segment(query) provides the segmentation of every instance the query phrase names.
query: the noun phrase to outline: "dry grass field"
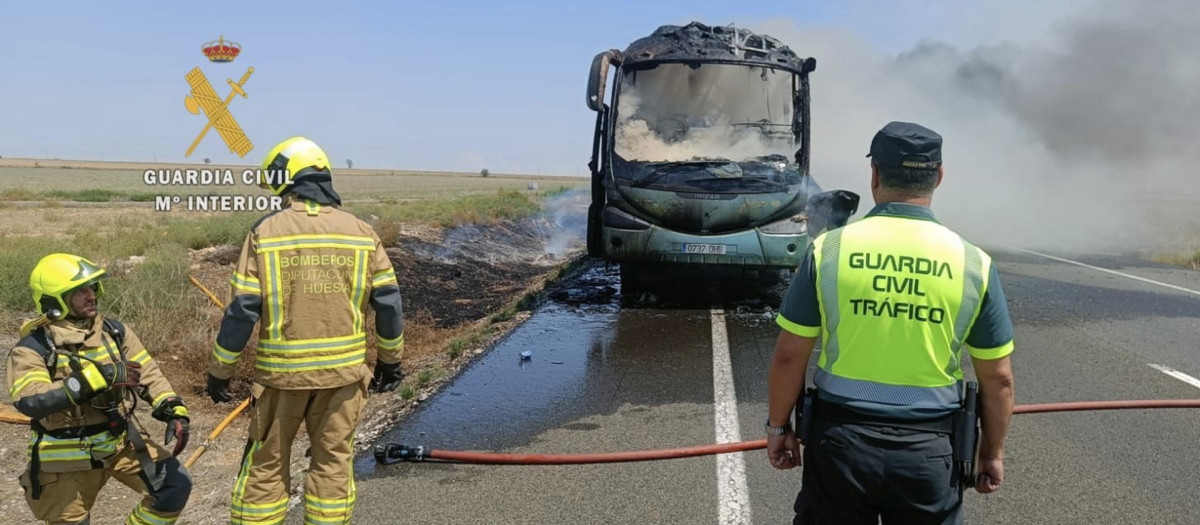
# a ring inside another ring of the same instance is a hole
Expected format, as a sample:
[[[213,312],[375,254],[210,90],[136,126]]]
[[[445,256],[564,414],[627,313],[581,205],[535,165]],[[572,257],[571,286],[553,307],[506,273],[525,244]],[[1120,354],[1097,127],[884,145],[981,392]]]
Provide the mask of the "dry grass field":
[[[0,159],[0,201],[18,201],[55,199],[65,201],[153,201],[153,195],[219,194],[224,195],[264,195],[264,190],[241,183],[241,171],[257,167],[194,164],[130,163],[33,159]],[[334,167],[335,186],[345,201],[376,200],[442,199],[494,192],[505,189],[525,191],[532,182],[544,189],[560,187],[580,187],[587,184],[587,178],[572,177],[490,174],[486,178],[474,173],[349,169]],[[207,186],[146,185],[143,174],[148,170],[193,170],[232,170],[236,184]]]
[[[223,299],[228,296],[228,279],[240,244],[251,224],[264,213],[158,212],[152,208],[153,195],[223,194],[266,195],[267,191],[239,183],[243,166],[172,165],[0,158],[0,345],[11,347],[19,322],[33,316],[28,284],[29,271],[40,257],[60,250],[90,257],[108,269],[107,293],[100,301],[101,310],[134,328],[191,408],[193,442],[206,435],[232,406],[213,405],[203,394],[205,371],[221,313],[187,279],[192,275]],[[477,351],[520,321],[524,295],[536,290],[566,259],[545,259],[540,242],[553,223],[540,217],[544,198],[588,185],[587,179],[491,174],[485,178],[478,174],[334,169],[334,185],[347,203],[344,209],[371,223],[385,244],[401,282],[405,308],[405,382],[395,396],[372,396],[372,418],[364,423],[363,432],[376,432],[470,361]],[[181,523],[225,523],[230,481],[237,470],[246,420],[242,417],[193,470],[197,488]],[[494,263],[468,257],[431,259],[417,255],[411,247],[441,245],[449,228],[464,225],[480,236],[470,241],[521,254],[514,262]],[[237,186],[148,186],[142,181],[145,169],[205,169],[233,169]],[[28,428],[0,424],[0,469],[14,473],[25,467],[24,442]],[[96,522],[119,522],[137,497],[119,487],[106,489],[94,513]],[[0,479],[0,507],[27,517],[14,477]],[[237,395],[247,394],[252,374],[253,342],[247,349],[233,387]],[[305,468],[301,447],[294,468]]]
[[[214,194],[267,195],[267,191],[241,182],[242,166],[134,163],[0,158],[0,244],[0,284],[0,312],[0,329],[9,329],[26,308],[26,274],[40,256],[57,250],[82,253],[105,263],[118,262],[131,257],[164,256],[174,245],[186,251],[240,243],[247,229],[262,212],[202,213],[176,209],[167,213],[152,210],[154,195],[201,195]],[[477,174],[376,170],[334,169],[334,183],[349,211],[372,223],[386,243],[394,243],[405,230],[418,226],[441,227],[515,219],[535,213],[544,195],[587,186],[587,180],[575,177],[553,177],[492,174],[485,178]],[[229,169],[234,171],[235,185],[196,186],[146,185],[143,174],[147,169]]]
[[[0,333],[13,333],[21,320],[30,316],[28,273],[40,257],[58,251],[82,254],[111,269],[113,296],[106,299],[108,312],[142,327],[142,338],[158,348],[173,349],[173,359],[185,359],[185,367],[203,369],[210,329],[196,330],[195,320],[211,318],[211,308],[186,280],[187,276],[206,274],[214,288],[224,288],[230,262],[197,256],[201,252],[237,250],[251,224],[264,212],[219,212],[155,211],[144,195],[225,193],[264,196],[267,191],[240,183],[241,166],[231,166],[239,185],[209,187],[145,186],[142,173],[147,169],[198,169],[202,166],[0,159],[0,299]],[[371,223],[387,247],[399,247],[403,238],[437,241],[443,228],[469,224],[492,224],[536,215],[545,196],[586,186],[587,180],[577,178],[449,173],[334,169],[334,185],[348,203],[344,209]],[[420,275],[420,263],[412,268]],[[448,340],[441,334],[432,339]]]

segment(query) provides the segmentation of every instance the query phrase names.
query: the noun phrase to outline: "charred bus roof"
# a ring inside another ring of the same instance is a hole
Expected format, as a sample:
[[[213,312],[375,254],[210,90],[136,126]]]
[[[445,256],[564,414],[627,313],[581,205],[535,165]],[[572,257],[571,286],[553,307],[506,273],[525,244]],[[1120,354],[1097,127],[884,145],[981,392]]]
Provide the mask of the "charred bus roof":
[[[661,63],[731,63],[779,68],[805,75],[815,69],[815,58],[802,58],[777,39],[732,26],[708,26],[695,21],[685,26],[663,25],[651,35],[635,41],[625,50],[621,59],[623,67],[629,69],[646,69]]]

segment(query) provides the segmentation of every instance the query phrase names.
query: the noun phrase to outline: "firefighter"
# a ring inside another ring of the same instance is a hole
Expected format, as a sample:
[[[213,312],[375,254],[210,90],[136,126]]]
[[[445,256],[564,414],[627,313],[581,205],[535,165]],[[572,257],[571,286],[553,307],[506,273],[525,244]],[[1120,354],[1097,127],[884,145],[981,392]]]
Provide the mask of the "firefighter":
[[[261,167],[276,175],[286,171],[291,177],[264,177],[261,185],[286,198],[283,209],[263,217],[250,229],[231,280],[231,294],[212,353],[208,391],[215,402],[232,400],[227,388],[241,352],[258,324],[251,425],[240,471],[232,491],[231,515],[233,524],[276,524],[284,519],[289,498],[291,445],[303,421],[311,441],[311,461],[305,484],[305,523],[350,523],[356,496],[352,469],[355,430],[365,406],[368,390],[383,392],[394,391],[401,382],[400,360],[403,338],[400,292],[390,260],[371,226],[339,208],[342,201],[332,186],[329,158],[315,142],[303,137],[293,137],[273,147]],[[366,306],[374,308],[378,359],[373,376],[367,365]]]
[[[188,411],[135,333],[118,321],[100,315],[97,300],[102,295],[105,270],[83,257],[55,252],[39,260],[29,277],[34,302],[41,317],[23,327],[21,338],[8,356],[7,385],[16,409],[31,418],[31,440],[28,469],[19,477],[28,505],[36,519],[51,524],[87,524],[97,495],[110,477],[145,495],[124,522],[135,525],[173,524],[187,503],[193,481],[176,457],[188,443]],[[129,415],[138,397],[152,404],[152,417],[167,423],[165,445],[176,444],[171,452],[149,439]]]
[[[796,525],[902,523],[943,524],[961,523],[963,489],[971,482],[970,462],[974,457],[974,419],[960,406],[974,389],[963,381],[963,351],[969,352],[979,384],[982,436],[977,452],[979,471],[973,485],[981,494],[997,491],[1003,480],[1004,441],[1013,407],[1014,387],[1010,356],[1014,349],[1012,325],[996,267],[989,255],[937,221],[930,209],[933,191],[942,182],[941,135],[915,123],[891,122],[876,134],[870,146],[872,194],[877,205],[864,219],[817,237],[800,265],[776,321],[782,327],[769,377],[768,456],[774,468],[787,469],[803,464],[802,486],[795,503]],[[807,365],[818,335],[824,343],[815,373],[816,396],[805,400],[801,432],[804,449],[802,462],[797,439],[787,420],[804,385]],[[955,464],[967,457],[965,467]]]

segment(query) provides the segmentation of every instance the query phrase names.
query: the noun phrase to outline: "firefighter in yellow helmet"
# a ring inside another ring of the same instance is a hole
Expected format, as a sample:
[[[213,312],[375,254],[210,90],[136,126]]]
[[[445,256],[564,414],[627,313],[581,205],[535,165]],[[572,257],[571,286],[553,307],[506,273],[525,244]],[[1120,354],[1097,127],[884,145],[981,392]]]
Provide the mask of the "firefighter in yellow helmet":
[[[41,316],[22,327],[21,338],[8,356],[7,387],[16,409],[31,418],[30,463],[19,479],[34,518],[51,524],[86,524],[99,491],[111,476],[145,496],[127,517],[126,525],[160,525],[174,523],[188,500],[192,484],[190,475],[174,456],[182,451],[188,439],[188,413],[181,397],[177,395],[135,333],[114,319],[100,315],[97,298],[102,295],[105,270],[86,258],[57,252],[40,259],[29,277],[34,303]],[[165,444],[176,443],[171,452],[149,439],[129,415],[138,398],[152,404],[152,416],[167,423]]]
[[[293,137],[275,146],[265,158],[263,170],[286,171],[291,178],[271,177],[265,186],[286,199],[283,209],[263,217],[250,230],[231,280],[231,296],[218,334],[211,361],[208,391],[214,401],[229,401],[228,384],[243,349],[258,325],[251,426],[240,472],[232,489],[232,524],[281,524],[288,506],[292,442],[302,421],[310,437],[312,458],[305,485],[305,523],[350,523],[356,496],[352,469],[354,435],[370,389],[379,392],[393,391],[402,379],[400,368],[403,333],[400,293],[393,267],[378,236],[367,223],[340,209],[340,198],[332,187],[330,162],[320,147],[307,138]],[[374,308],[378,358],[373,377],[367,365],[366,306]]]

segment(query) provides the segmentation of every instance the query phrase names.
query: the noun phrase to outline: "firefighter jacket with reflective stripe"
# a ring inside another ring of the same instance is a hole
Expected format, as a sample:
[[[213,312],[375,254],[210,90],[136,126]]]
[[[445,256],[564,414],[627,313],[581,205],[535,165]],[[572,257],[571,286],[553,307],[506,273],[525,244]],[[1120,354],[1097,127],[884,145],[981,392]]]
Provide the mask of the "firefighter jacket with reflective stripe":
[[[71,472],[96,468],[93,460],[101,462],[112,457],[126,445],[125,425],[115,434],[107,430],[91,433],[90,429],[104,429],[110,420],[96,405],[103,406],[111,394],[102,394],[96,398],[35,420],[35,428],[38,424],[47,431],[39,438],[37,430],[32,433],[30,454],[39,454],[40,470],[46,472]],[[65,319],[44,327],[54,347],[90,358],[101,364],[121,360],[139,362],[142,368],[140,386],[145,388],[154,407],[176,394],[156,363],[135,333],[126,327],[122,350],[102,328],[102,318],[98,315],[88,328],[80,328]],[[68,357],[61,355],[54,356],[53,368],[47,368],[47,361],[32,344],[22,345],[30,339],[23,339],[10,353],[7,366],[7,385],[10,397],[19,410],[33,408],[44,398],[48,400],[64,389],[63,380],[71,374]]]
[[[812,251],[823,346],[814,380],[822,396],[853,406],[882,407],[904,407],[909,415],[939,416],[949,414],[961,404],[962,350],[977,319],[993,273],[990,256],[935,220],[922,208],[893,204],[884,206],[862,220],[815,238]],[[1004,345],[980,351],[975,357],[995,359],[1012,351],[1011,328]],[[1008,323],[1006,310],[1002,323]]]
[[[360,380],[370,372],[366,365],[367,331],[364,327],[368,303],[374,310],[379,361],[386,363],[399,363],[404,339],[399,289],[393,267],[377,235],[368,224],[340,209],[307,201],[291,201],[283,210],[266,216],[255,225],[247,237],[231,281],[231,295],[213,351],[210,373],[221,379],[232,377],[238,358],[258,322],[258,344],[255,353],[255,382],[279,389],[317,389],[338,387]]]

